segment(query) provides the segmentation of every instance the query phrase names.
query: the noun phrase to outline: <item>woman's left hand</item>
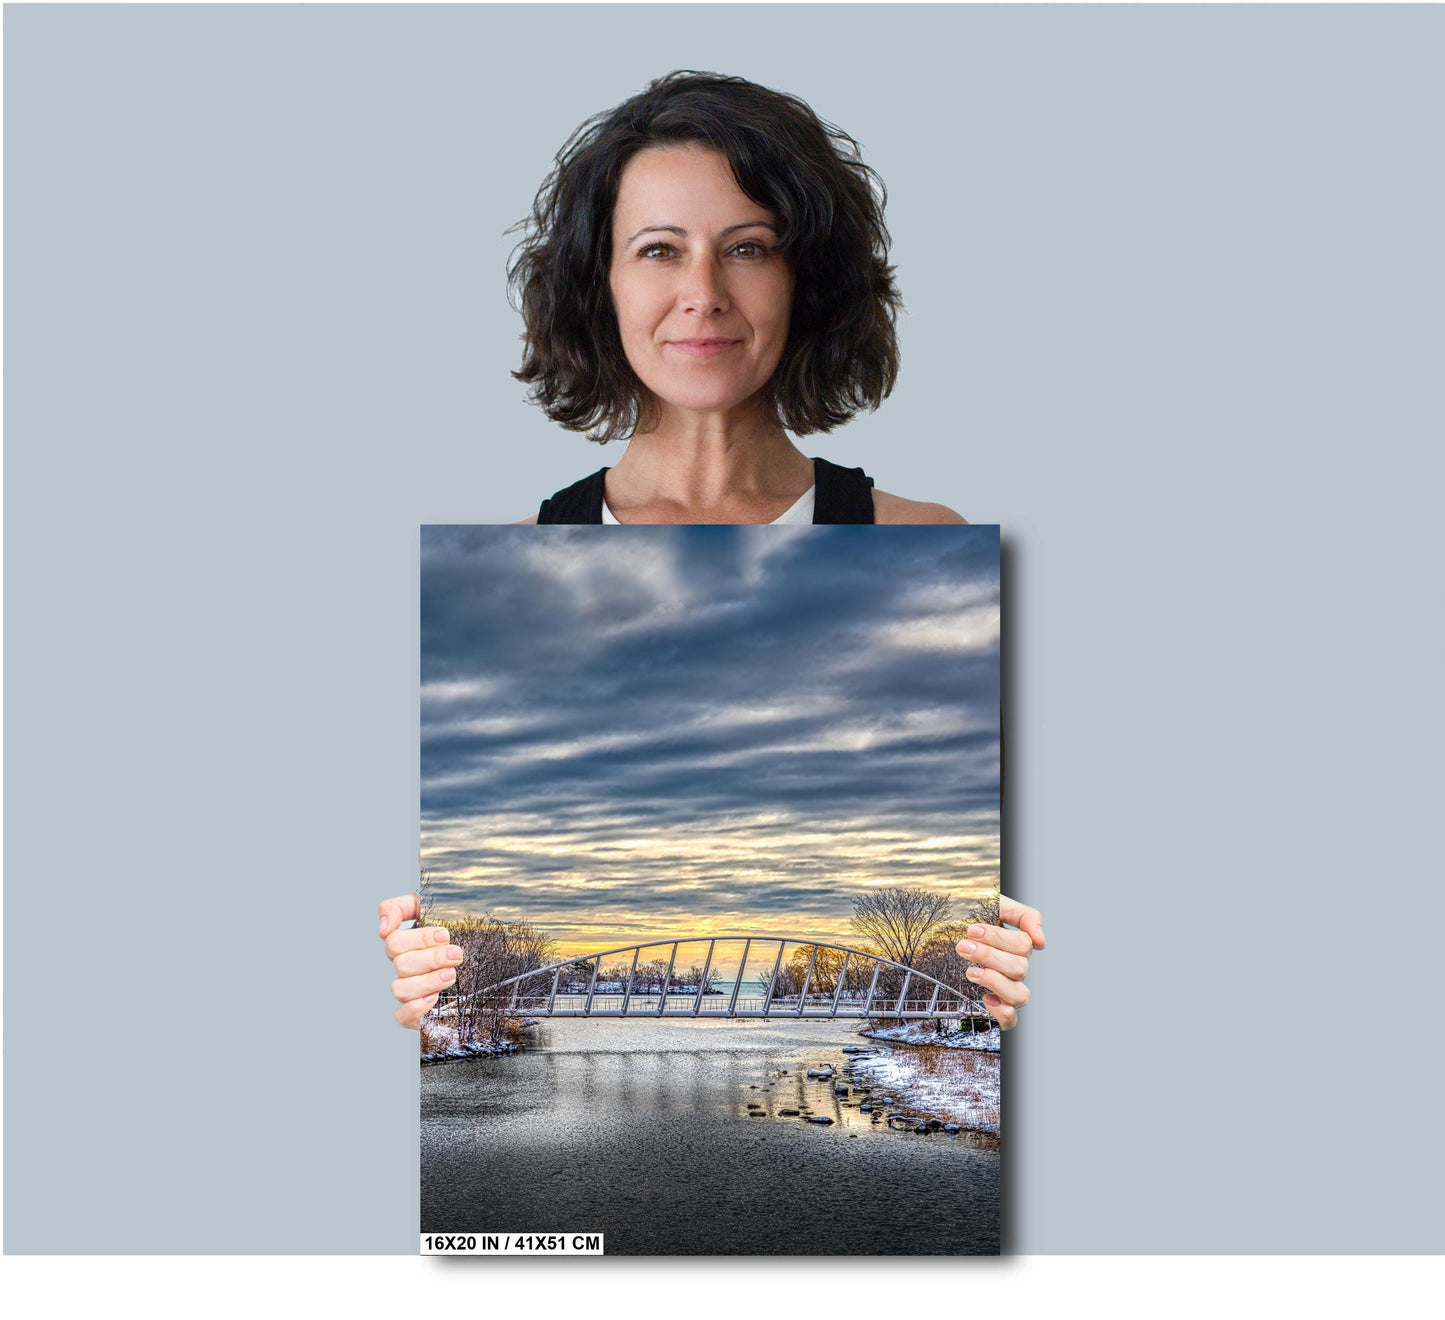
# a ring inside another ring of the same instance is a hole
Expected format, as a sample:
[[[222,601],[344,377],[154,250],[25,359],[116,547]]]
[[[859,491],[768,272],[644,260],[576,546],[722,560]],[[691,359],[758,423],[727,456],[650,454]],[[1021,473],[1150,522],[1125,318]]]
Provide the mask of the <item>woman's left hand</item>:
[[[1000,894],[1000,922],[1009,926],[977,924],[968,927],[965,939],[957,943],[957,952],[978,965],[967,969],[967,979],[990,990],[983,998],[983,1004],[998,1022],[1001,1030],[1007,1030],[1017,1023],[1017,1011],[1030,999],[1030,991],[1023,981],[1031,952],[1046,947],[1039,912]]]

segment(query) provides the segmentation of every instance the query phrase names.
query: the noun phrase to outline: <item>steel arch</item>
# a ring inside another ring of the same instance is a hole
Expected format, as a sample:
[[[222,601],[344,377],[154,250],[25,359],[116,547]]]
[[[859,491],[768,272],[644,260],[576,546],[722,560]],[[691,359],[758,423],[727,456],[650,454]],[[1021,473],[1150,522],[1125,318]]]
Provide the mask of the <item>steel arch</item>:
[[[504,980],[459,998],[499,997],[511,990],[505,1012],[529,1017],[690,1018],[835,1019],[969,1017],[987,1017],[979,991],[963,991],[881,955],[822,940],[766,933],[747,935],[678,937],[624,946],[554,963]],[[743,951],[730,995],[716,992],[728,1000],[726,1007],[708,1005],[708,976],[719,944],[743,943]],[[669,989],[680,946],[707,942],[708,950],[698,987],[683,993]],[[813,950],[799,994],[778,999],[773,995],[787,945]],[[763,995],[740,999],[743,977],[754,944],[779,947]],[[671,948],[668,970],[658,992],[636,993],[634,985],[641,950]],[[829,949],[845,955],[834,989],[810,1005],[808,994],[819,949]],[[632,953],[632,963],[623,992],[598,994],[597,983],[603,960]],[[864,996],[857,990],[845,995],[849,967],[855,958],[875,964]],[[885,967],[902,974],[902,989],[886,1003],[875,1000],[880,975]],[[587,990],[558,992],[563,971],[592,965]],[[553,978],[546,994],[521,994],[524,984],[549,975]],[[915,987],[927,993],[911,999],[908,994]]]

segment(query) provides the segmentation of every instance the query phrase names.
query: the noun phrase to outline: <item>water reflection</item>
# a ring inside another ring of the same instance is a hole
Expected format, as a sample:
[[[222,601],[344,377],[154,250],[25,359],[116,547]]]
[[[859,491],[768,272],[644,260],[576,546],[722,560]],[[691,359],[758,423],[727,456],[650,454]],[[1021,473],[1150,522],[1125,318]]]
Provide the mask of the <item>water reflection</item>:
[[[532,1047],[520,1054],[422,1068],[422,1231],[603,1231],[608,1254],[877,1254],[992,1253],[998,1250],[998,1153],[969,1139],[893,1131],[860,1106],[868,1100],[858,1089],[885,1090],[897,1079],[868,1078],[843,1047],[861,1043],[853,1028],[838,1023],[553,1021],[538,1026]],[[809,1080],[806,1070],[827,1065],[834,1077]],[[932,1068],[977,1068],[943,1062]]]

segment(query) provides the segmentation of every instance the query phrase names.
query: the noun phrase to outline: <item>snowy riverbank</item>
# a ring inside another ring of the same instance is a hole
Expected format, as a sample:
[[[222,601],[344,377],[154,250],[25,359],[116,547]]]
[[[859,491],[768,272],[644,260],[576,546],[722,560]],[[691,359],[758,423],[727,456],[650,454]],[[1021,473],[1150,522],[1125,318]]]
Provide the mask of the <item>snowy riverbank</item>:
[[[919,1042],[921,1048],[896,1049],[901,1040],[887,1039],[882,1047],[852,1053],[848,1067],[848,1081],[867,1087],[870,1106],[878,1105],[916,1117],[952,1121],[967,1130],[997,1138],[1001,1129],[1000,1053],[984,1049],[950,1048],[945,1044]]]
[[[949,1034],[941,1034],[933,1030],[931,1019],[909,1022],[893,1027],[859,1031],[860,1036],[882,1041],[915,1045],[932,1045],[958,1049],[992,1052],[1000,1051],[1001,1033],[996,1025],[985,1032],[960,1032]]]
[[[457,1029],[442,1021],[426,1019],[421,1027],[421,1064],[428,1064],[487,1057],[496,1057],[516,1053],[520,1042],[514,1038],[523,1029],[535,1025],[533,1018],[508,1022],[509,1038],[493,1042],[470,1041],[464,1044],[459,1041]]]

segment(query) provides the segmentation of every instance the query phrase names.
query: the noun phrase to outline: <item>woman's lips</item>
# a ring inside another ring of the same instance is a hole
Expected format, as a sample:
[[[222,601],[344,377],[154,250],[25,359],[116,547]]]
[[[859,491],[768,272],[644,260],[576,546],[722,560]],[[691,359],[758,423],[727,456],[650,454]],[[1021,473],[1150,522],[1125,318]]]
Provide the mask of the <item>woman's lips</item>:
[[[732,339],[692,339],[688,340],[667,341],[668,346],[688,355],[698,357],[712,357],[736,347],[741,344],[742,340]]]

